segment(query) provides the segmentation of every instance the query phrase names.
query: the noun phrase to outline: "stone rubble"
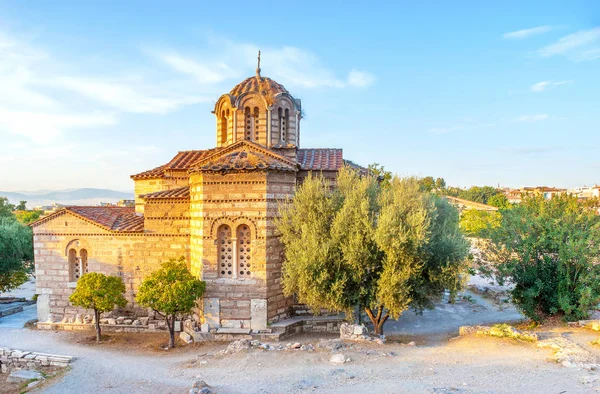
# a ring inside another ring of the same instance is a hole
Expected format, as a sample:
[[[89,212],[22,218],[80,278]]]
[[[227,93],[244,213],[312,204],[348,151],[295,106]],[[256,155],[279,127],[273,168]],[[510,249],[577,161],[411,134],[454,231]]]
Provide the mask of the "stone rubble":
[[[34,370],[42,366],[50,366],[67,367],[71,362],[73,358],[68,356],[57,355],[31,352],[16,350],[4,347],[0,347],[0,357],[1,373],[7,373],[19,370]]]
[[[368,329],[363,325],[359,325],[344,323],[342,323],[340,327],[340,339],[344,340],[360,342],[369,342],[378,344],[383,345],[385,342],[385,338],[383,335],[379,337],[372,336],[368,334]]]
[[[202,380],[197,379],[193,384],[190,390],[189,389],[189,394],[209,394],[214,393],[212,392],[214,391],[210,390],[210,386]]]

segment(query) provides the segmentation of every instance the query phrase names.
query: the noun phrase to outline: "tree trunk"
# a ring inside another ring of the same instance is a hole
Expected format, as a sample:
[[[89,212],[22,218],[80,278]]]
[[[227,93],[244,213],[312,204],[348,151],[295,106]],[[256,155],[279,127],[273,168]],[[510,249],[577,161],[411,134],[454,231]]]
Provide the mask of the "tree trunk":
[[[167,325],[169,332],[170,337],[169,342],[169,348],[174,348],[175,346],[174,332],[175,318],[175,314],[171,315],[170,319],[170,321],[168,316],[165,317],[166,321],[167,321]]]
[[[375,334],[380,336],[383,335],[383,328],[384,324],[389,317],[389,314],[383,315],[384,306],[380,306],[379,305],[376,316],[370,308],[365,308],[365,310],[370,319],[373,324]]]
[[[99,311],[96,309],[94,309],[95,322],[96,334],[96,341],[99,343],[101,340],[101,329],[99,320]]]

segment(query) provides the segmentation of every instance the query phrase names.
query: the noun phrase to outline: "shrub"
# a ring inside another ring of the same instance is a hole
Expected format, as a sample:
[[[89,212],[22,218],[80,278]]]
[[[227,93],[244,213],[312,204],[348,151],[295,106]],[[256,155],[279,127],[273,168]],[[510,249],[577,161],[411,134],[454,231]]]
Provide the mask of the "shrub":
[[[496,277],[501,284],[509,282],[515,285],[511,293],[515,305],[528,317],[536,322],[540,322],[550,315],[562,315],[567,320],[576,320],[586,318],[591,308],[597,305],[600,299],[600,218],[577,202],[576,198],[566,195],[561,195],[545,201],[542,197],[527,197],[522,203],[512,209],[503,211],[501,225],[492,231],[490,243],[486,251],[489,255],[487,260],[499,262],[492,269],[490,274]]]

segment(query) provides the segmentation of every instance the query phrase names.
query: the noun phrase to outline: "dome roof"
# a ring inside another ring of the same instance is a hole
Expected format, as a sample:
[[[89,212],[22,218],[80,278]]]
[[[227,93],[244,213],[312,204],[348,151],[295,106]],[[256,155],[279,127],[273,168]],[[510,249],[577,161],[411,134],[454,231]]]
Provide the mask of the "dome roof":
[[[289,93],[284,87],[284,86],[269,78],[257,75],[246,79],[237,85],[231,90],[230,94],[236,97],[248,92],[263,92],[268,94],[274,96],[280,93]]]

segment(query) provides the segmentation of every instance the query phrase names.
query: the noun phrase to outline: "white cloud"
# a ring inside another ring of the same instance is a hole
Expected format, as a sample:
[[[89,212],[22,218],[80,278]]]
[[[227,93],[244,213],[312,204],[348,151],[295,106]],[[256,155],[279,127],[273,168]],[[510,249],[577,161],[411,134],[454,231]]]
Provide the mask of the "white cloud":
[[[48,83],[56,87],[71,90],[96,101],[125,112],[138,113],[154,113],[163,114],[173,111],[182,106],[203,102],[210,101],[210,98],[199,96],[180,97],[174,96],[170,97],[166,94],[160,94],[154,95],[150,93],[145,94],[141,91],[145,88],[134,89],[126,84],[98,79],[73,77],[59,77]]]
[[[531,92],[542,92],[553,89],[554,88],[558,86],[570,83],[570,81],[543,81],[535,84],[530,87]]]
[[[198,83],[216,83],[221,82],[235,75],[229,66],[223,63],[206,65],[176,53],[162,53],[157,55],[162,61],[177,71],[192,76]]]
[[[371,74],[367,72],[364,72],[356,70],[352,70],[348,76],[348,85],[358,87],[366,87],[371,85],[375,82],[375,77]]]
[[[548,119],[549,116],[546,114],[535,114],[533,115],[522,115],[515,119],[516,122],[533,122],[542,121]]]
[[[18,110],[3,108],[0,107],[0,131],[16,134],[27,137],[37,143],[46,143],[60,136],[64,131],[76,129],[96,127],[101,126],[112,125],[116,123],[116,119],[111,114],[95,113],[74,114],[64,113],[50,113],[35,111]]]
[[[600,58],[600,27],[596,27],[591,29],[577,32],[561,38],[553,44],[541,48],[538,52],[542,57],[549,57],[559,55],[564,55],[576,61],[581,61],[592,60]]]
[[[235,42],[224,39],[215,39],[212,43],[214,48],[203,53],[191,54],[183,54],[173,50],[147,50],[145,51],[178,72],[192,77],[196,82],[209,85],[232,80],[239,80],[252,75],[257,65],[256,58],[259,48],[261,52],[261,64],[262,74],[278,81],[286,86],[310,89],[317,88],[325,88],[366,87],[372,84],[376,78],[368,72],[352,69],[345,78],[338,77],[332,69],[323,64],[322,60],[315,54],[307,50],[291,46],[273,47],[259,47],[253,44]]]
[[[552,26],[545,25],[516,31],[506,33],[502,36],[507,39],[523,39],[528,37],[545,33],[556,28]]]

